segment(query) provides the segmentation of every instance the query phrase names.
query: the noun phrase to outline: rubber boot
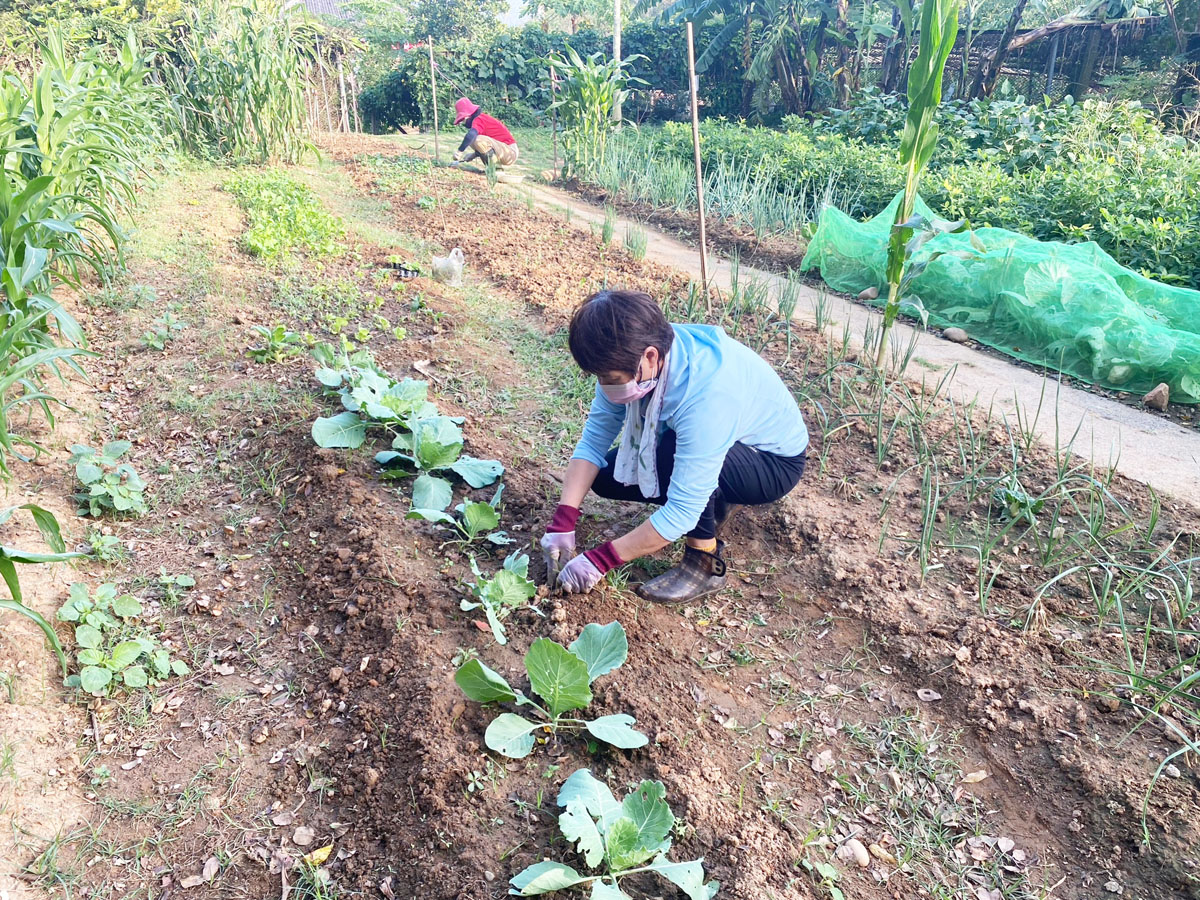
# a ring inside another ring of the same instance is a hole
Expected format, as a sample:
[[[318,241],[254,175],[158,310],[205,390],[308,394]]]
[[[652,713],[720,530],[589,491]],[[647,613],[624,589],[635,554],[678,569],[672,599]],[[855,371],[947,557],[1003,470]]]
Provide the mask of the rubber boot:
[[[656,603],[681,603],[690,602],[721,590],[726,584],[726,565],[722,557],[724,543],[718,540],[716,552],[712,553],[686,546],[681,562],[665,573],[641,585],[637,592],[643,598]]]
[[[716,527],[716,535],[719,540],[726,533],[725,529],[743,507],[736,504],[726,504],[722,502],[717,512]]]

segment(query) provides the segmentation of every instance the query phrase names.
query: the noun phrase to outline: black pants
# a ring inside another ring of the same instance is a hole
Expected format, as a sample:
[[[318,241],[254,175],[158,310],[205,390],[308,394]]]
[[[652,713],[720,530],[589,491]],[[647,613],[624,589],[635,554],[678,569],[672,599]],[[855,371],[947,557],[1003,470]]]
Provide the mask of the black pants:
[[[738,442],[727,453],[715,490],[694,529],[687,536],[703,540],[715,538],[717,522],[724,520],[728,505],[759,505],[775,502],[790,492],[799,481],[805,468],[806,453],[788,458],[752,448]],[[659,441],[657,449],[657,463],[661,496],[646,499],[637,485],[627,485],[617,482],[614,477],[617,450],[612,448],[607,455],[607,466],[599,472],[592,488],[597,495],[607,499],[664,505],[667,500],[665,492],[673,470],[677,434],[667,430]]]

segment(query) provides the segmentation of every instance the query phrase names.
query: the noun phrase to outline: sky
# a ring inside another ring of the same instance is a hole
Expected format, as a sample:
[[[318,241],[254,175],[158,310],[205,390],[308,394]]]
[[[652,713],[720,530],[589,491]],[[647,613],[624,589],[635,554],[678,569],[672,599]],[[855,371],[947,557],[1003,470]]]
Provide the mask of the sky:
[[[524,0],[508,0],[509,4],[508,10],[501,17],[501,22],[507,25],[514,25],[518,24],[523,20],[520,11],[524,4]]]

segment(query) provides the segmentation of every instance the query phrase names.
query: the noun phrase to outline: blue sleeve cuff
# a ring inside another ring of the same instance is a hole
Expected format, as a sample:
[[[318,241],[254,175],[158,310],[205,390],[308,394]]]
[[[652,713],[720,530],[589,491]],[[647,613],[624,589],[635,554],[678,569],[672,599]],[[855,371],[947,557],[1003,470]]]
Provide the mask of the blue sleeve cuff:
[[[572,455],[571,459],[580,459],[591,463],[595,465],[600,469],[604,469],[607,465],[606,455],[597,453],[589,447],[581,443],[577,446]]]
[[[695,527],[703,510],[696,514],[695,519],[689,524],[682,524],[686,517],[678,515],[676,510],[672,510],[669,503],[654,512],[649,518],[650,523],[657,533],[666,540],[673,543],[682,537],[689,531]]]

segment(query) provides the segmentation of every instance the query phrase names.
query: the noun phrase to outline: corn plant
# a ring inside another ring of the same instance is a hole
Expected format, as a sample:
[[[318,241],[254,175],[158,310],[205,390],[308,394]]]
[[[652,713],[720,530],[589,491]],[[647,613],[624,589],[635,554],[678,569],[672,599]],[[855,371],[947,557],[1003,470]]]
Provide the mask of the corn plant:
[[[304,88],[312,74],[329,65],[320,52],[323,30],[306,15],[303,5],[281,0],[202,0],[184,5],[182,37],[161,48],[165,58],[162,71],[184,147],[195,153],[261,161],[276,159],[295,162],[312,147],[303,134],[306,118]]]
[[[565,864],[547,860],[532,865],[511,879],[511,894],[529,897],[577,887],[591,887],[591,900],[619,900],[630,897],[620,886],[624,878],[645,873],[656,873],[680,889],[691,900],[712,900],[721,886],[716,881],[704,882],[703,859],[680,863],[668,860],[675,817],[666,801],[666,789],[660,781],[643,781],[619,802],[605,783],[598,780],[586,768],[574,772],[562,785],[556,803],[565,809],[557,821],[564,838],[577,849],[586,866],[599,872],[588,876]]]
[[[524,758],[534,749],[537,732],[578,734],[585,731],[594,738],[621,749],[635,749],[648,743],[647,737],[631,727],[635,722],[634,717],[621,713],[586,721],[566,715],[588,706],[593,700],[591,686],[596,679],[620,667],[628,657],[628,641],[623,627],[615,621],[607,625],[589,624],[568,648],[546,638],[540,638],[532,644],[523,661],[532,691],[542,702],[513,689],[503,677],[477,659],[468,660],[456,673],[455,681],[470,699],[483,703],[512,703],[530,708],[539,718],[535,722],[513,713],[503,713],[490,723],[485,733],[485,743],[492,750],[510,758]]]
[[[912,220],[920,179],[932,156],[937,142],[938,128],[935,117],[941,98],[944,66],[957,37],[959,0],[928,0],[921,7],[920,41],[918,54],[909,73],[908,88],[909,108],[901,141],[900,158],[905,170],[905,185],[902,199],[898,207],[888,246],[886,273],[889,289],[884,311],[883,331],[877,349],[876,368],[882,370],[888,344],[887,336],[899,313],[902,298],[901,286],[908,260],[916,247],[910,247],[917,226]]]
[[[604,163],[609,133],[613,126],[612,115],[614,107],[624,102],[629,96],[629,85],[644,81],[626,75],[624,66],[644,56],[633,56],[621,61],[607,59],[599,51],[583,58],[568,45],[563,53],[555,53],[545,60],[553,77],[558,77],[557,99],[549,108],[559,112],[563,128],[562,135],[565,159],[564,172],[585,177],[593,175]]]
[[[9,598],[0,598],[0,609],[20,614],[38,626],[57,657],[64,675],[67,675],[67,658],[52,625],[39,613],[24,603],[16,564],[37,564],[62,562],[82,557],[87,554],[67,551],[57,519],[51,512],[32,504],[0,509],[0,525],[6,524],[15,512],[22,509],[29,512],[51,552],[47,553],[35,553],[7,546],[0,546],[0,576],[8,589]]]
[[[85,355],[94,355],[73,347],[42,346],[41,337],[31,334],[36,325],[45,319],[46,310],[32,316],[13,310],[8,316],[8,327],[0,331],[0,360],[11,360],[0,371],[0,477],[9,478],[8,456],[26,458],[18,449],[18,445],[40,450],[35,441],[14,433],[9,424],[15,412],[24,406],[35,404],[40,407],[49,425],[54,426],[52,405],[61,402],[43,390],[39,373],[42,368],[54,369],[61,360],[77,369],[76,358]],[[9,272],[5,271],[0,277],[7,281]]]

